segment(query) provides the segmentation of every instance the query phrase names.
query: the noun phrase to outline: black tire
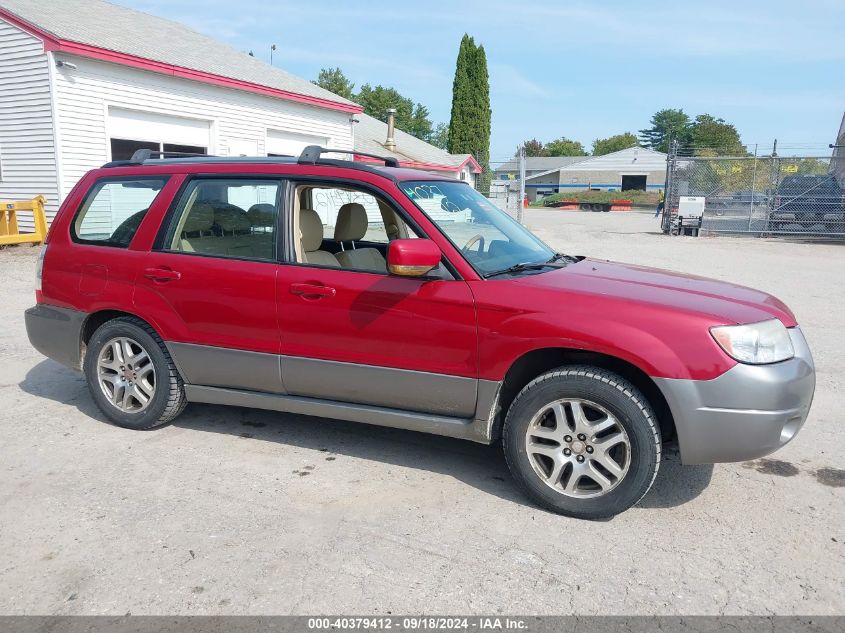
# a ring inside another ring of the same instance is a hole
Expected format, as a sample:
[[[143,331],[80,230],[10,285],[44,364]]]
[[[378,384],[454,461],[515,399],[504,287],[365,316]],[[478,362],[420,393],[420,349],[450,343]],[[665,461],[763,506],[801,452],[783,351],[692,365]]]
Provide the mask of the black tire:
[[[94,333],[88,343],[84,364],[84,371],[91,395],[100,409],[112,423],[118,426],[136,430],[151,429],[168,423],[177,417],[183,410],[187,403],[182,379],[165,345],[154,329],[143,321],[134,317],[119,317],[104,323]],[[155,373],[155,390],[144,409],[137,412],[124,411],[113,403],[106,395],[100,385],[98,375],[98,359],[106,344],[118,337],[126,337],[134,340],[147,352]]]
[[[657,474],[661,456],[661,438],[658,423],[652,408],[641,392],[628,381],[615,373],[591,366],[580,365],[563,367],[546,373],[531,381],[517,396],[508,411],[503,431],[504,451],[509,468],[516,482],[535,503],[549,511],[580,519],[598,519],[612,517],[638,503],[649,490]],[[567,398],[582,400],[598,404],[611,414],[626,433],[628,442],[628,471],[605,493],[595,497],[579,498],[569,496],[546,483],[534,469],[526,447],[526,434],[535,415],[550,403]]]

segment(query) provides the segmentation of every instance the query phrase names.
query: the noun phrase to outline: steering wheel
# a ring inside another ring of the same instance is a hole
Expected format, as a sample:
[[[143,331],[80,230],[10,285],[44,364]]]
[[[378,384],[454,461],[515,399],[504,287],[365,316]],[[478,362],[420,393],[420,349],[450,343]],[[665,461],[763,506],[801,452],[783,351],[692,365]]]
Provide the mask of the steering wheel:
[[[468,252],[471,247],[477,243],[479,244],[478,252],[483,252],[485,245],[485,238],[480,234],[476,234],[466,242],[466,243],[461,249],[462,252]]]

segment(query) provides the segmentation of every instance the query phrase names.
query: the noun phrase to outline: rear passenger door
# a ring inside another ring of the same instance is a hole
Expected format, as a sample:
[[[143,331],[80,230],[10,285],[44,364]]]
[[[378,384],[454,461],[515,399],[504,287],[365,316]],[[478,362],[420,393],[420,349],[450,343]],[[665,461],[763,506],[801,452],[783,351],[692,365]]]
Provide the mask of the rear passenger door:
[[[278,355],[280,350],[275,299],[275,281],[277,270],[279,208],[286,182],[275,177],[222,177],[197,177],[187,180],[168,213],[138,277],[134,299],[139,311],[154,320],[186,381],[190,384],[282,392]]]

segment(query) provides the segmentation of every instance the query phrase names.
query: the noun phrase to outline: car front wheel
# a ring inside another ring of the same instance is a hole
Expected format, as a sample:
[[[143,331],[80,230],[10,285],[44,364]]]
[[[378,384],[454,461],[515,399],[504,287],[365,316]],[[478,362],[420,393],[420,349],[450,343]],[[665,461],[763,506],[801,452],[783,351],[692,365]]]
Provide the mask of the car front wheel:
[[[506,459],[514,478],[532,500],[548,510],[576,518],[591,519],[608,518],[638,503],[648,491],[656,477],[661,455],[660,431],[652,408],[639,390],[618,374],[592,366],[570,366],[548,372],[533,380],[518,394],[507,414],[503,438]]]
[[[88,343],[84,364],[84,370],[91,395],[101,410],[115,425],[138,430],[148,429],[165,424],[179,415],[186,405],[183,383],[165,345],[154,329],[144,322],[133,317],[121,317],[106,322],[95,331]]]

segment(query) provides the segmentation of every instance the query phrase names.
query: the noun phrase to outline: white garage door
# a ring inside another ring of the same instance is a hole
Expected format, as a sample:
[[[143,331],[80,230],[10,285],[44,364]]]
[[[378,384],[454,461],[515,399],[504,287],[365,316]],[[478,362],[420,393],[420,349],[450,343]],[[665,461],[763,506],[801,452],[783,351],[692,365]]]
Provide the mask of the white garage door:
[[[137,149],[148,149],[159,152],[167,152],[197,154],[209,154],[211,125],[210,121],[116,108],[110,108],[108,119],[109,143],[111,160],[125,160],[130,158]]]
[[[307,145],[318,145],[324,147],[328,146],[328,137],[273,130],[268,130],[267,134],[266,151],[267,155],[288,156],[298,156]]]

